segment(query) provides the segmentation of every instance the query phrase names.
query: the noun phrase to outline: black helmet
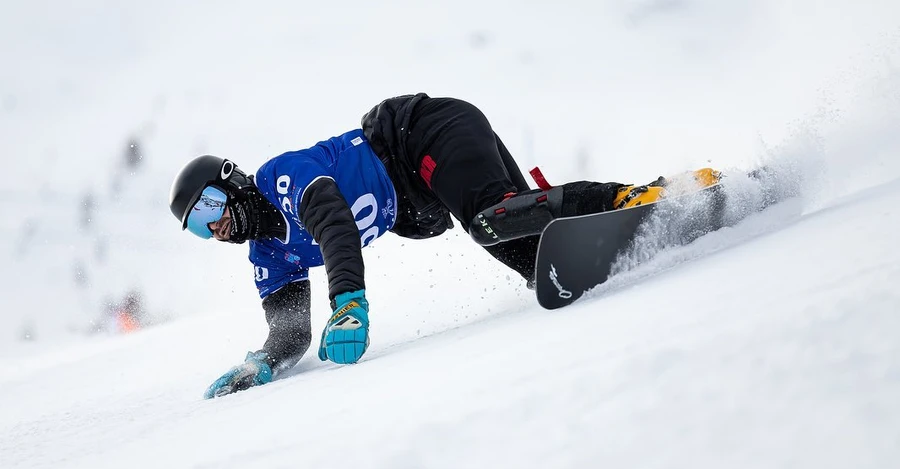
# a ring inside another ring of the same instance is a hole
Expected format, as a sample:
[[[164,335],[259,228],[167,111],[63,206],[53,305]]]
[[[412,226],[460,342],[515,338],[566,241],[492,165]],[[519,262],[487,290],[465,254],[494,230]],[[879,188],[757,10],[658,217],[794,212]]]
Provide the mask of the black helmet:
[[[214,184],[231,193],[235,190],[241,190],[248,186],[253,186],[253,180],[240,170],[232,161],[210,155],[204,155],[196,158],[185,165],[176,176],[170,189],[170,208],[173,215],[180,220],[184,230],[187,224],[187,216],[191,208],[198,200],[202,191],[208,186]]]

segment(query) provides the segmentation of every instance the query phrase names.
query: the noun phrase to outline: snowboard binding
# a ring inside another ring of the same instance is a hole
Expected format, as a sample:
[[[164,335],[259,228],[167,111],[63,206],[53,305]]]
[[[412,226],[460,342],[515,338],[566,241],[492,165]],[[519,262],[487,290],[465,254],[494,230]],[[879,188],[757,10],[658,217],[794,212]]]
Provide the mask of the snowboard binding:
[[[648,184],[639,186],[627,185],[619,188],[612,207],[616,210],[654,203],[669,196],[681,195],[699,190],[719,183],[723,176],[720,172],[711,168],[702,168],[697,170],[689,171],[666,178],[661,176],[656,180]]]

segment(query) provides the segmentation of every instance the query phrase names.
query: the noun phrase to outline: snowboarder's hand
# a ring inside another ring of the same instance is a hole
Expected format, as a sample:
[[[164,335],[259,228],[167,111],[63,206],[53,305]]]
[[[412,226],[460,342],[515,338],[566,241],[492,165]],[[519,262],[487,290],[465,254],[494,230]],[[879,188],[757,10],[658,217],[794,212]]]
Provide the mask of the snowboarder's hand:
[[[369,342],[368,333],[369,326],[368,313],[368,303],[365,297],[365,289],[336,295],[332,303],[333,313],[323,332],[318,353],[319,358],[323,361],[328,360],[340,364],[348,364],[355,363],[362,357],[366,350]]]
[[[266,361],[267,353],[261,352],[249,352],[243,364],[234,367],[227,372],[214,382],[207,390],[204,395],[204,399],[209,399],[222,396],[247,389],[253,386],[265,384],[272,380],[272,372],[271,368]]]

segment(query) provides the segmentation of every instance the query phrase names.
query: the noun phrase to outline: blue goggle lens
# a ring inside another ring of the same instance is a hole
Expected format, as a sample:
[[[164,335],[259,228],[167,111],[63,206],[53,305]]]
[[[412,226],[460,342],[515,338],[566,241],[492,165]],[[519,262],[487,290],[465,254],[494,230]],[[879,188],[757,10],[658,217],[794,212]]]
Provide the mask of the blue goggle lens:
[[[208,186],[202,192],[198,200],[191,209],[187,219],[187,228],[190,232],[203,239],[210,239],[213,235],[212,231],[209,229],[208,224],[218,221],[222,218],[226,206],[227,198],[227,194],[221,190],[213,186]]]

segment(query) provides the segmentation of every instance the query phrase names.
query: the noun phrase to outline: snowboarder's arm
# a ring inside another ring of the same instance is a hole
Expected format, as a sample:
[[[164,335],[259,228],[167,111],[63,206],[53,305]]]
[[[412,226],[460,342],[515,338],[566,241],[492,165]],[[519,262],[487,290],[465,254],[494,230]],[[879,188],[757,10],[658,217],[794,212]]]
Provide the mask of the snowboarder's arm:
[[[325,177],[321,177],[312,182],[305,190],[302,196],[298,213],[302,223],[320,246],[324,261],[329,283],[329,299],[333,300],[338,294],[362,290],[365,288],[364,277],[364,268],[359,231],[355,221],[354,215],[333,179]]]
[[[267,362],[276,373],[294,366],[308,349],[311,342],[310,307],[310,285],[308,279],[290,283],[268,296],[263,300],[262,304],[269,327],[269,333],[266,341],[261,351],[266,352],[267,356]]]
[[[303,193],[299,206],[299,215],[302,223],[320,246],[329,282],[329,295],[333,313],[322,333],[318,355],[320,359],[342,364],[356,363],[368,348],[368,303],[365,298],[364,269],[359,231],[352,212],[333,179],[322,177],[312,182]]]
[[[278,373],[295,365],[309,348],[311,341],[310,318],[310,289],[308,280],[301,280],[286,285],[264,298],[263,306],[269,327],[269,333],[263,348],[255,352],[249,352],[243,363],[233,367],[210,385],[204,394],[204,398],[209,399],[222,396],[270,382]]]

